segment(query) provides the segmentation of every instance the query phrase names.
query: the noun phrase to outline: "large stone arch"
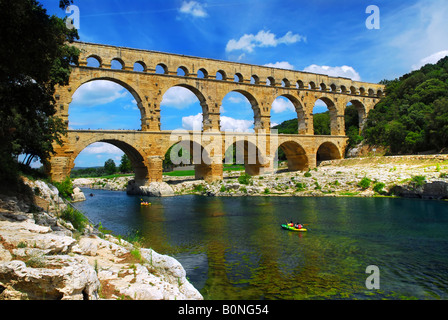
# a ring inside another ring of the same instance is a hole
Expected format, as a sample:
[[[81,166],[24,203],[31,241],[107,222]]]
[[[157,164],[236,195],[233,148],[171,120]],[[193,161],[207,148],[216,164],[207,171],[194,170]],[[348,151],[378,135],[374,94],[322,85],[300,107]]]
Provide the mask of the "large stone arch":
[[[310,166],[308,156],[304,147],[297,142],[292,140],[290,141],[286,141],[280,144],[278,148],[281,148],[285,154],[287,159],[288,169],[290,171],[302,171],[308,169]]]
[[[123,151],[128,157],[131,162],[134,169],[135,175],[135,183],[142,186],[146,184],[149,178],[149,173],[148,169],[149,165],[147,161],[145,153],[133,146],[127,142],[114,138],[91,138],[84,141],[78,141],[74,149],[71,159],[71,165],[68,169],[67,174],[69,175],[74,166],[74,163],[79,154],[89,146],[93,144],[98,142],[107,143],[113,145]]]
[[[345,135],[344,118],[344,109],[340,107],[340,105],[332,98],[328,97],[328,94],[323,96],[315,96],[314,102],[312,108],[314,108],[315,103],[319,100],[323,101],[326,105],[329,111],[330,117],[330,130],[332,136],[338,136]],[[313,114],[312,110],[310,114]]]
[[[202,138],[200,136],[190,135],[185,131],[180,131],[172,135],[163,152],[166,159],[167,153],[173,163],[177,165],[181,164],[194,166],[195,174],[195,179],[202,179],[210,182],[211,181],[222,179],[222,162],[220,157],[216,157],[213,153],[214,152],[210,145],[204,145]],[[183,154],[179,155],[180,148],[187,151],[187,155]]]
[[[323,143],[317,148],[316,155],[316,159],[317,163],[322,162],[320,161],[336,160],[341,159],[343,158],[343,154],[339,148],[338,147],[338,146],[333,143],[328,141]]]
[[[233,92],[235,92],[243,95],[249,102],[253,111],[254,117],[254,130],[257,131],[260,129],[263,129],[261,113],[261,111],[259,103],[255,95],[252,93],[246,90],[236,88],[227,92],[222,98],[223,99],[229,94]],[[222,99],[221,101],[221,106],[222,104]]]
[[[366,107],[363,102],[362,102],[358,99],[348,99],[346,104],[350,103],[355,107],[358,113],[359,125],[359,129],[361,132],[367,117],[367,112]]]
[[[74,95],[83,85],[97,81],[110,81],[119,85],[127,90],[132,95],[136,102],[140,112],[141,116],[141,129],[143,130],[145,126],[145,120],[147,116],[147,112],[143,104],[142,95],[139,91],[129,84],[124,80],[119,79],[119,77],[101,76],[97,76],[93,75],[95,76],[87,77],[81,76],[81,81],[76,82],[72,80],[71,85],[70,98],[67,102],[68,107],[66,113],[67,121],[70,113],[70,105],[72,101]]]
[[[283,97],[289,100],[293,105],[297,114],[298,126],[298,134],[306,134],[308,130],[308,118],[306,115],[307,113],[305,108],[298,98],[291,94],[282,94],[275,98],[282,97]],[[272,112],[272,108],[271,107],[270,112]]]
[[[191,85],[184,83],[178,83],[173,85],[165,87],[164,89],[161,93],[162,98],[170,89],[177,87],[183,88],[188,90],[194,94],[197,98],[199,101],[202,111],[203,121],[202,119],[203,127],[203,131],[207,131],[211,126],[212,125],[212,121],[210,117],[210,109],[209,104],[205,95],[197,88]]]
[[[237,164],[244,164],[245,168],[245,173],[250,175],[255,176],[259,175],[263,173],[263,168],[270,164],[267,163],[266,150],[262,149],[259,144],[254,136],[235,136],[234,139],[226,139],[224,147],[224,156],[226,157],[225,162],[227,164],[231,164],[229,157],[235,158]],[[234,146],[236,154],[232,154]]]

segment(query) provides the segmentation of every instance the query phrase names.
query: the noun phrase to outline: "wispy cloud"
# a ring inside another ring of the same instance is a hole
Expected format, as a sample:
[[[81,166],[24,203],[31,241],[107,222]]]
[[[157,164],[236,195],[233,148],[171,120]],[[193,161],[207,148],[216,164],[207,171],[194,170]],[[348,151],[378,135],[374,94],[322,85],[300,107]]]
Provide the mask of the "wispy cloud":
[[[183,1],[181,6],[179,10],[180,13],[188,15],[199,18],[203,18],[208,16],[207,12],[205,10],[204,5],[195,1]]]
[[[253,120],[236,119],[231,117],[221,116],[220,119],[221,127],[221,131],[226,132],[224,131],[241,132],[253,132],[253,127],[254,123]],[[185,117],[182,118],[182,128],[186,130],[196,130],[198,131],[202,129],[202,125],[203,117],[202,113],[198,113],[198,114]]]
[[[83,85],[74,93],[72,103],[82,106],[95,106],[102,105],[113,102],[117,100],[125,97],[130,96],[129,92],[121,86],[113,82],[104,80],[99,80],[95,81],[89,82]]]
[[[419,63],[416,64],[412,66],[412,70],[417,70],[427,64],[434,64],[436,63],[443,58],[447,56],[448,56],[448,50],[442,50],[444,51],[440,51],[433,54],[420,60]]]
[[[281,97],[280,97],[275,100],[274,101],[272,105],[272,110],[274,113],[293,112],[295,111],[295,108],[291,101],[285,98]]]
[[[111,144],[98,142],[99,143],[94,143],[87,147],[83,150],[83,153],[94,155],[99,154],[104,154],[104,153],[112,155],[122,155],[123,151],[116,147],[112,145]]]
[[[227,43],[226,50],[228,52],[241,50],[250,53],[254,52],[255,48],[260,47],[275,47],[280,44],[293,44],[302,41],[306,41],[306,37],[294,33],[289,31],[282,37],[278,38],[275,34],[270,31],[260,30],[256,35],[252,34],[244,34],[239,40],[232,39]]]
[[[336,67],[326,66],[321,66],[313,64],[305,68],[304,71],[314,73],[326,75],[334,77],[340,77],[349,78],[356,81],[361,81],[361,78],[359,74],[353,67],[347,66]]]
[[[269,63],[264,65],[264,66],[276,68],[291,70],[294,70],[294,66],[288,62],[286,61],[281,61],[283,62]]]
[[[179,109],[184,109],[199,101],[197,97],[189,90],[181,87],[173,87],[166,92],[164,96],[162,101],[161,106],[174,108]]]

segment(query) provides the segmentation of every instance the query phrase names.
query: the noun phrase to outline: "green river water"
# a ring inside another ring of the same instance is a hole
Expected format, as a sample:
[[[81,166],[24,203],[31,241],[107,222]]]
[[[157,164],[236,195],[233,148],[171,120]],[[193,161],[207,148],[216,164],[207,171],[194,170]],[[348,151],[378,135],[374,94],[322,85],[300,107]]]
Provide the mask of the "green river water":
[[[75,204],[95,223],[100,223],[115,234],[125,236],[137,232],[144,238],[144,245],[160,253],[171,255],[181,262],[186,270],[188,279],[201,292],[205,299],[236,300],[287,299],[448,299],[448,202],[385,198],[295,197],[205,197],[192,195],[161,198],[142,197],[153,204],[148,207],[139,206],[141,197],[128,195],[124,192],[83,189],[88,201]],[[371,265],[378,266],[380,289],[367,289],[365,280],[371,275],[365,271]],[[308,233],[294,233],[282,229],[280,225],[290,220],[307,225]]]

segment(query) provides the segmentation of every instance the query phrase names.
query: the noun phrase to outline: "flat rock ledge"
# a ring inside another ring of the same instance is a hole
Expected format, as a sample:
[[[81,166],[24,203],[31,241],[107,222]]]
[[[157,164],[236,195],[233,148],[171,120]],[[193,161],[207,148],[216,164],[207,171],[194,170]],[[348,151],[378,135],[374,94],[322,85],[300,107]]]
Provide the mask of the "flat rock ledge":
[[[171,257],[159,254],[151,249],[141,248],[128,242],[108,234],[102,234],[89,225],[81,236],[75,230],[71,224],[59,218],[57,214],[40,210],[30,213],[26,210],[27,205],[16,199],[0,196],[0,300],[103,300],[108,299],[157,300],[203,300],[202,294],[187,280],[185,270],[177,260]],[[53,194],[53,199],[59,203],[58,196]]]

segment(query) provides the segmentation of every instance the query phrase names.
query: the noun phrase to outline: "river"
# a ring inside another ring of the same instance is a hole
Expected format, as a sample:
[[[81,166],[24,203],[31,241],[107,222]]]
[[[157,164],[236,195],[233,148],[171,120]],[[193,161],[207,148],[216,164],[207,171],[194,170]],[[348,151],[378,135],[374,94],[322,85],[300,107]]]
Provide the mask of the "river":
[[[205,299],[259,300],[264,299],[448,299],[448,202],[389,198],[297,197],[207,197],[191,195],[161,198],[130,196],[123,192],[83,189],[88,199],[75,205],[95,223],[101,223],[104,228],[124,237],[138,231],[143,238],[143,245],[160,253],[174,256],[186,269],[188,279],[203,295]],[[307,225],[308,233],[294,233],[281,229],[280,225],[291,220]],[[367,266],[377,266],[377,273],[366,273]],[[379,285],[379,289],[366,288],[366,280],[370,283]],[[152,203],[147,207],[139,205],[141,198]]]

